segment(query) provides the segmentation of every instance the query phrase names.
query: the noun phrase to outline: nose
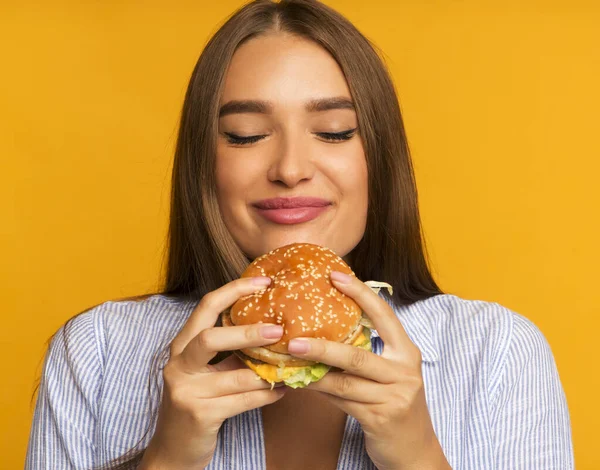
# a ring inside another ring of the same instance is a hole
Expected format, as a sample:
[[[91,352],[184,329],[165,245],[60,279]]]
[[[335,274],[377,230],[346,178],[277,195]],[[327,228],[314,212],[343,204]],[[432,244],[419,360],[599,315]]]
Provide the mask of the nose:
[[[279,182],[284,184],[288,187],[294,187],[303,181],[312,179],[315,173],[315,167],[310,152],[309,138],[305,136],[299,135],[293,138],[283,138],[281,144],[277,150],[278,154],[271,165],[268,171],[268,177],[271,182]]]

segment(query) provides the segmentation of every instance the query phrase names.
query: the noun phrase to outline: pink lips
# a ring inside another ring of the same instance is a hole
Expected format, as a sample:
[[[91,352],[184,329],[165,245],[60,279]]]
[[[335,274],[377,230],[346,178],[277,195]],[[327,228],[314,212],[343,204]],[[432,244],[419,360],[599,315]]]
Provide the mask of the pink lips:
[[[268,220],[280,224],[296,224],[306,222],[315,219],[331,205],[331,202],[323,199],[311,197],[297,197],[293,198],[276,198],[259,201],[253,204],[259,213]]]

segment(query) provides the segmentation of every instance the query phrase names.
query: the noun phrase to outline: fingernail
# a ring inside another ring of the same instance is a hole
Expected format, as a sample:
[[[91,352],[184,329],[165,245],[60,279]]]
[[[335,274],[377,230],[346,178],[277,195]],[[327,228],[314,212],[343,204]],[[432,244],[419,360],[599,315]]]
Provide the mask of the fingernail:
[[[352,277],[344,273],[337,271],[332,271],[330,275],[332,281],[336,281],[342,284],[350,284],[352,281]]]
[[[292,353],[298,353],[302,354],[308,352],[310,348],[310,343],[306,340],[298,339],[294,339],[289,342],[288,349],[288,351]]]
[[[271,278],[269,277],[257,276],[259,277],[253,277],[252,279],[252,283],[253,285],[262,286],[266,286],[270,284],[271,282]]]
[[[270,326],[265,326],[260,329],[260,332],[261,336],[267,339],[273,339],[281,337],[283,333],[283,327],[278,325],[268,325]]]

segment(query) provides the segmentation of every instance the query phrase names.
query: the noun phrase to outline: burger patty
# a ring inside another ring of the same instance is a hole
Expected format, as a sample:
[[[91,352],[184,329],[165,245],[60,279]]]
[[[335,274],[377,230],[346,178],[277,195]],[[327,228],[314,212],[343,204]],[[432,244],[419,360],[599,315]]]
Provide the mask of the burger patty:
[[[240,359],[251,362],[254,364],[259,365],[264,364],[264,362],[253,358],[244,354],[241,350],[237,350],[232,353],[236,354]]]

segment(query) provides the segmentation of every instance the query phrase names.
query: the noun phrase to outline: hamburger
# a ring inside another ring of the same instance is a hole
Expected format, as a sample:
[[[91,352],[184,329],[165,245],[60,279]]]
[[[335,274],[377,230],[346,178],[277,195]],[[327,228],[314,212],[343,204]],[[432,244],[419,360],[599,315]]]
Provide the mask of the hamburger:
[[[297,337],[313,337],[348,344],[371,351],[371,323],[354,300],[337,290],[331,282],[330,273],[335,270],[351,275],[355,275],[348,265],[330,249],[309,243],[294,243],[276,249],[255,259],[240,277],[268,276],[272,279],[271,284],[265,288],[242,298],[221,314],[222,327],[263,323],[281,325],[284,329],[283,335],[279,341],[267,346],[242,349],[234,352],[244,364],[273,386],[280,381],[293,388],[301,388],[322,378],[330,369],[329,365],[296,357],[289,354],[287,347],[290,340]],[[377,288],[384,286],[391,290],[389,284],[368,281],[371,287]]]

